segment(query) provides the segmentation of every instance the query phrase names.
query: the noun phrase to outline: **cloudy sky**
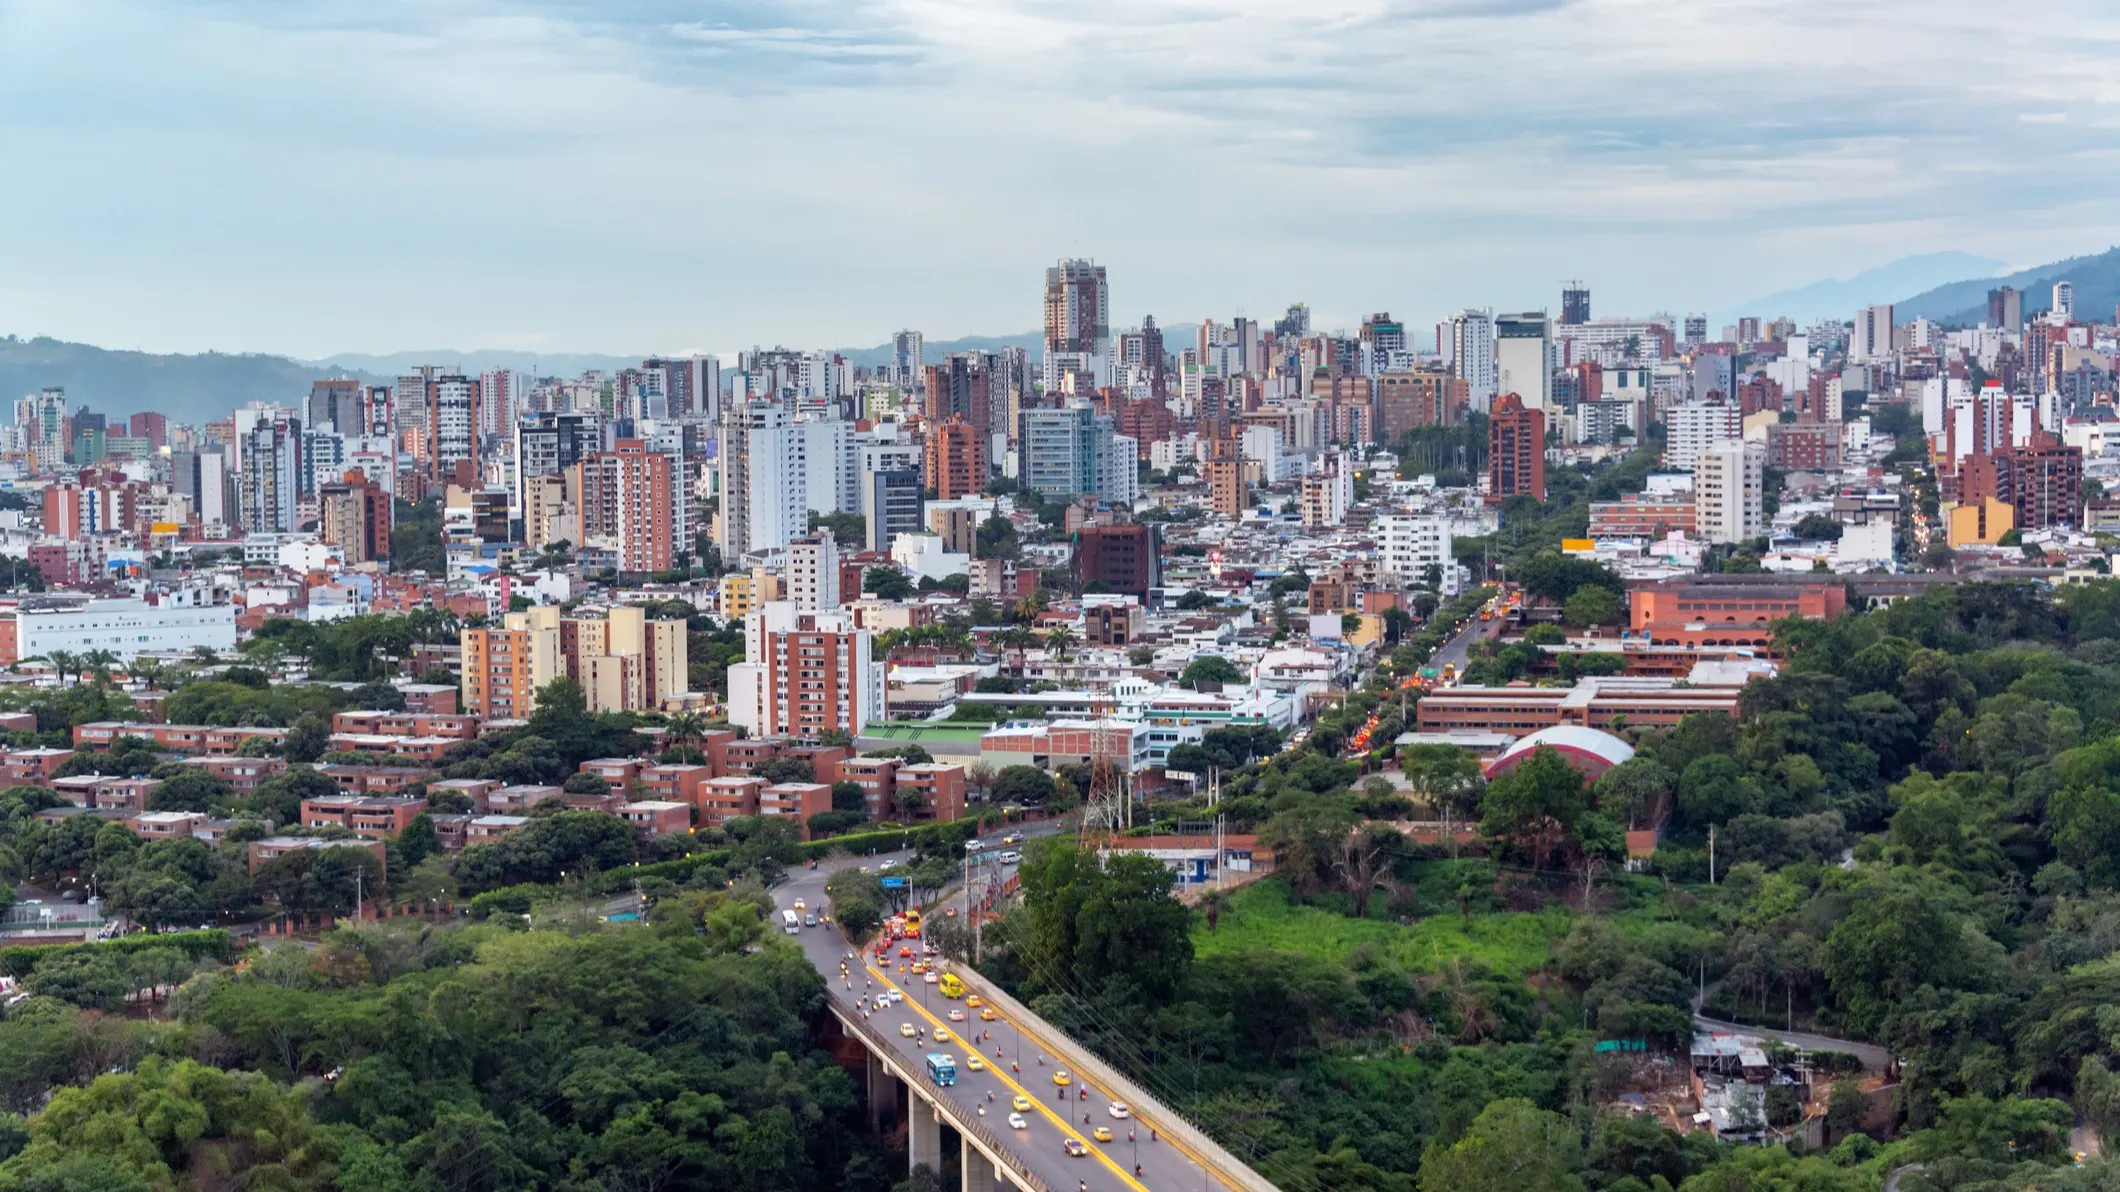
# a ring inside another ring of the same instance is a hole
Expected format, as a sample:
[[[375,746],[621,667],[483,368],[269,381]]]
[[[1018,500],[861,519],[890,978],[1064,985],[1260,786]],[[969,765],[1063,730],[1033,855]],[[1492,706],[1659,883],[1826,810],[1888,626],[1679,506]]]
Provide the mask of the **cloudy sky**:
[[[159,350],[263,350],[301,355],[443,347],[617,352],[870,344],[907,325],[936,338],[1034,328],[1042,267],[1058,255],[1089,255],[1110,267],[1116,323],[1266,314],[1303,299],[1331,326],[1383,308],[1420,323],[1461,305],[1555,306],[1561,278],[1587,279],[1601,314],[1708,309],[1922,252],[1963,249],[2024,266],[2113,244],[2120,18],[2105,0],[2046,0],[2037,19],[1990,0],[799,0],[226,0],[0,0],[0,330]]]

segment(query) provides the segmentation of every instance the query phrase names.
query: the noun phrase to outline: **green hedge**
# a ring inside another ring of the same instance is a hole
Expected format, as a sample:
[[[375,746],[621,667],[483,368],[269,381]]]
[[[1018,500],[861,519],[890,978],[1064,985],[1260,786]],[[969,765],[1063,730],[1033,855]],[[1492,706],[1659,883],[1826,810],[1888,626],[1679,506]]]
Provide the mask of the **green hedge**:
[[[139,934],[80,944],[48,946],[17,946],[0,949],[0,972],[17,979],[25,978],[45,959],[57,955],[93,949],[102,949],[128,953],[155,948],[175,948],[196,959],[210,959],[225,962],[232,960],[237,951],[233,937],[225,929],[162,934]]]
[[[800,860],[820,860],[838,849],[854,855],[896,851],[934,842],[960,844],[978,835],[978,822],[974,817],[950,822],[923,825],[899,830],[844,835],[805,843],[800,846]]]
[[[681,882],[702,865],[726,865],[730,856],[729,850],[708,850],[669,861],[606,870],[588,876],[578,889],[592,895],[607,895],[629,891],[636,880],[655,877]],[[470,907],[473,918],[484,919],[496,913],[521,915],[529,912],[534,904],[565,896],[571,888],[557,883],[523,883],[483,892],[471,898]]]

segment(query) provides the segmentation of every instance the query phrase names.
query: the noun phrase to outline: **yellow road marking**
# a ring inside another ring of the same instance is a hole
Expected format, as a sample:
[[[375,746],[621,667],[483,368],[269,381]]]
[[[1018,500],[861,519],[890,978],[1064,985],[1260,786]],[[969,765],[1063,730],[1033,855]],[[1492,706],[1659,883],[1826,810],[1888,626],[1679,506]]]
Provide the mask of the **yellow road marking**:
[[[1116,1162],[1100,1144],[1078,1132],[1066,1118],[1056,1113],[1039,1097],[1033,1096],[1007,1074],[990,1065],[988,1070],[1006,1085],[1027,1099],[1066,1134],[1084,1145],[1089,1153],[1097,1157],[1127,1186],[1139,1192],[1148,1192],[1146,1186],[1135,1179],[1127,1169]],[[948,1029],[947,1023],[936,1017],[911,997],[907,997],[902,1004],[941,1028]],[[886,974],[869,965],[869,971],[891,988],[905,994]]]

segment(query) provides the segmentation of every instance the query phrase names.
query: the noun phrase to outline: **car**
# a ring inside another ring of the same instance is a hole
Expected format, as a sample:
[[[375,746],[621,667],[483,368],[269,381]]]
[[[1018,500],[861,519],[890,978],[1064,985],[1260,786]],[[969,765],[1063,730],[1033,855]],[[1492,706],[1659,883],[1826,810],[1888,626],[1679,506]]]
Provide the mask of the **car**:
[[[911,966],[911,971],[915,973],[924,973],[929,969],[926,960],[915,959]]]
[[[1015,864],[1019,863],[1023,860],[1023,856],[1021,852],[1014,850],[1010,850],[999,854],[998,859],[1000,862],[1008,864]]]
[[[1010,1128],[1017,1130],[1024,1130],[1028,1128],[1028,1123],[1023,1114],[1014,1112],[1009,1115],[1008,1122]]]
[[[976,1072],[986,1070],[985,1060],[977,1054],[973,1054],[968,1057],[967,1064],[968,1070]]]
[[[898,862],[894,860],[887,860],[879,863],[876,869],[880,872],[897,868]]]
[[[1113,1141],[1113,1133],[1108,1127],[1102,1126],[1096,1126],[1092,1133],[1095,1140],[1101,1143],[1107,1143]]]
[[[893,1004],[891,999],[887,993],[878,993],[875,999],[875,1008],[878,1010],[886,1010]]]
[[[913,949],[909,946],[901,946],[898,950],[898,955],[902,958],[910,958],[913,954]]]
[[[965,1004],[971,1008],[978,1008],[984,1005],[983,998],[977,994],[969,994],[965,1000]]]
[[[1125,1102],[1115,1101],[1110,1104],[1108,1110],[1109,1116],[1115,1119],[1130,1119],[1130,1108]]]
[[[806,904],[804,899],[796,898],[792,905],[793,909],[800,911],[806,909]]]
[[[981,1007],[979,1018],[983,1021],[995,1021],[998,1016],[994,1008],[990,1006]]]
[[[900,1024],[899,1032],[902,1037],[915,1037],[917,1033],[915,1025],[910,1022],[904,1022]]]
[[[934,1038],[937,1043],[950,1042],[952,1037],[948,1029],[940,1026],[937,1026],[934,1032]]]
[[[1024,840],[1022,833],[1010,833],[1003,838],[1002,843],[1009,846],[1020,845]]]
[[[1052,1076],[1053,1083],[1057,1086],[1067,1086],[1071,1084],[1072,1080],[1071,1075],[1065,1070],[1056,1070]]]
[[[967,853],[975,853],[981,851],[986,847],[983,841],[972,839],[965,842],[964,848]]]
[[[939,975],[935,972],[931,970],[924,973],[922,976],[924,982],[930,984],[935,984],[939,982]]]
[[[1070,1137],[1064,1140],[1063,1145],[1065,1153],[1070,1157],[1083,1157],[1088,1153],[1087,1148],[1082,1142],[1075,1138]]]
[[[947,1018],[953,1022],[962,1022],[966,1020],[966,1016],[964,1010],[952,1008],[948,1013]]]
[[[890,1002],[896,1004],[903,1002],[904,998],[903,991],[896,989],[891,989],[888,994]]]
[[[1019,1112],[1024,1112],[1030,1110],[1033,1105],[1027,1096],[1018,1094],[1013,1097],[1012,1104],[1013,1108]]]
[[[803,925],[806,927],[814,927],[818,925],[818,921],[816,916],[811,914],[805,914],[803,918]]]

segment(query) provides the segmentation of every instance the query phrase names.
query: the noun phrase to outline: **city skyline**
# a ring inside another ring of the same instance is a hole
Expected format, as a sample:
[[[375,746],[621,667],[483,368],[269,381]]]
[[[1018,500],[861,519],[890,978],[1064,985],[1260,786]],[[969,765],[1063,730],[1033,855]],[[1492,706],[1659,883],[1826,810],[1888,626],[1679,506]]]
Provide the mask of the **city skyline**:
[[[1052,12],[1015,4],[588,6],[556,3],[173,8],[126,4],[0,7],[0,84],[20,114],[0,152],[13,176],[43,180],[0,197],[17,254],[0,291],[0,330],[155,351],[270,351],[304,358],[434,347],[557,351],[730,350],[748,342],[880,343],[895,329],[1014,335],[1037,321],[1036,269],[1079,255],[1112,271],[1112,324],[1268,314],[1307,299],[1327,328],[1388,308],[1418,328],[1463,306],[1552,307],[1563,277],[1585,277],[1607,313],[1722,311],[1759,295],[1934,250],[1970,251],[2021,264],[2096,249],[2108,234],[2093,201],[2104,166],[2076,130],[2099,122],[2102,16],[2071,4],[2072,42],[2031,44],[2000,11],[1947,3],[1919,23],[1809,3],[1698,22],[1680,4],[1348,4],[1294,14],[1269,6],[1083,5]],[[1933,67],[1979,56],[1977,83]],[[1496,94],[1491,78],[1538,80]]]

